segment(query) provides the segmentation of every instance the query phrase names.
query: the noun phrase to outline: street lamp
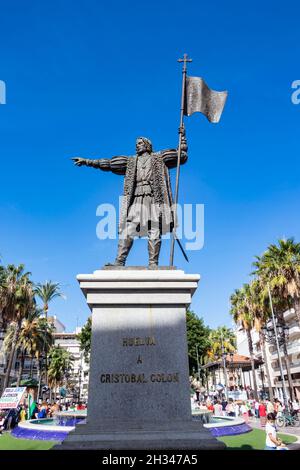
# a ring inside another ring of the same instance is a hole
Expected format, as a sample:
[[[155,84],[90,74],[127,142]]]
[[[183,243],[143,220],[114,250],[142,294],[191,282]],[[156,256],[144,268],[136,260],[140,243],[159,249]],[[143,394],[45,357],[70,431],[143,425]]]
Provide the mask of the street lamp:
[[[268,291],[271,310],[272,317],[266,324],[262,329],[265,338],[268,343],[276,345],[277,352],[280,371],[281,378],[282,382],[282,386],[284,402],[286,410],[288,410],[288,402],[283,369],[281,357],[280,352],[280,346],[284,344],[288,337],[288,327],[283,324],[278,318],[275,318],[272,299],[269,283],[268,284]]]
[[[223,368],[225,384],[226,396],[227,402],[228,400],[228,388],[227,377],[226,362],[227,352],[225,352],[225,350],[223,342],[223,336],[221,333],[221,346],[222,352]]]
[[[232,352],[230,352],[230,368],[232,376],[232,382],[234,385],[233,384],[233,389],[234,391],[235,383],[235,376],[234,372],[233,359],[234,353]]]

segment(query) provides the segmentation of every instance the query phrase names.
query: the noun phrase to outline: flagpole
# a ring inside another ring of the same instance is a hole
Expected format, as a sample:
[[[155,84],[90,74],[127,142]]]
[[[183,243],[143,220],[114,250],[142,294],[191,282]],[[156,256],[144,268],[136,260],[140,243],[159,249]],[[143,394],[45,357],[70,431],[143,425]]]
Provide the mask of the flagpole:
[[[172,233],[170,255],[170,266],[173,266],[174,260],[174,253],[177,219],[177,207],[178,201],[179,181],[180,171],[181,149],[182,135],[183,131],[184,121],[184,109],[185,93],[185,89],[187,69],[187,62],[192,62],[192,59],[189,59],[187,54],[184,54],[183,59],[178,59],[178,62],[183,62],[182,75],[182,89],[181,100],[180,117],[179,136],[179,140],[177,156],[177,170],[176,175],[175,198],[174,224]]]

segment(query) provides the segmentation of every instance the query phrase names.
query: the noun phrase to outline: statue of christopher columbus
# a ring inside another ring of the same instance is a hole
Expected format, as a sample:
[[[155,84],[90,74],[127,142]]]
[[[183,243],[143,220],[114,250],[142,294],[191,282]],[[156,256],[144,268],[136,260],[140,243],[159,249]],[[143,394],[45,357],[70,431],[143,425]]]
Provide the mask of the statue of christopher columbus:
[[[161,235],[172,231],[174,227],[174,218],[172,193],[169,174],[169,169],[176,168],[179,152],[175,149],[171,149],[155,152],[153,150],[151,141],[143,136],[136,139],[136,154],[132,156],[115,156],[110,159],[99,159],[93,160],[76,157],[72,159],[76,166],[87,166],[125,176],[124,183],[124,191],[119,224],[119,235],[118,250],[115,262],[109,266],[124,266],[135,237],[148,236],[149,267],[154,268],[158,267],[158,262],[161,244]],[[180,128],[181,144],[180,164],[184,164],[187,160],[187,146],[184,128]]]

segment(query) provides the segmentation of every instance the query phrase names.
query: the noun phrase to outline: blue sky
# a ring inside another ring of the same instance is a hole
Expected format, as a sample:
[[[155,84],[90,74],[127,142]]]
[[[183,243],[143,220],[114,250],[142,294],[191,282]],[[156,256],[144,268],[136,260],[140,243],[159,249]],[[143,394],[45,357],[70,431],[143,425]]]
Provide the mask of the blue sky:
[[[291,103],[292,81],[300,79],[299,60],[299,2],[264,1],[247,3],[236,1],[189,1],[186,5],[176,0],[142,2],[100,1],[11,1],[1,5],[0,46],[1,50],[0,77],[7,85],[7,105],[0,105],[0,253],[4,263],[24,263],[38,283],[49,279],[60,282],[68,300],[55,300],[50,310],[71,330],[85,321],[89,312],[75,278],[78,273],[92,272],[115,257],[117,241],[99,241],[96,236],[96,207],[103,202],[116,204],[122,189],[122,177],[86,168],[75,168],[69,160],[73,155],[93,158],[134,153],[135,138],[140,135],[150,136],[156,149],[177,146],[181,74],[177,59],[186,51],[193,59],[188,74],[204,77],[210,87],[217,90],[228,89],[229,95],[220,124],[212,125],[199,113],[185,119],[189,146],[189,162],[182,168],[179,201],[205,204],[205,244],[203,250],[190,252],[190,264],[176,251],[175,265],[187,272],[201,273],[201,280],[191,307],[212,327],[222,324],[232,325],[229,315],[229,297],[232,291],[247,281],[254,255],[262,253],[268,244],[283,236],[293,236],[300,241],[299,200],[299,140],[300,106]],[[136,241],[127,264],[147,263],[145,240]],[[169,243],[164,243],[160,264],[168,264]]]

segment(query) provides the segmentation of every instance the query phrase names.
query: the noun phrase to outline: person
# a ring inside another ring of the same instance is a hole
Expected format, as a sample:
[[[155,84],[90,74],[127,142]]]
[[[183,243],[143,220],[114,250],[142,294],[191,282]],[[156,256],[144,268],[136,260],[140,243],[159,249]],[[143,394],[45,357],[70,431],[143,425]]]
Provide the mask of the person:
[[[6,417],[5,411],[0,411],[0,435],[2,435],[2,431],[4,430],[4,424]]]
[[[226,407],[226,412],[228,416],[233,417],[235,416],[234,405],[232,399],[229,399],[229,402]]]
[[[282,446],[282,442],[280,438],[277,438],[275,423],[275,414],[274,412],[272,413],[268,413],[267,416],[267,421],[265,429],[266,429],[266,437],[265,450],[276,450],[277,448]]]
[[[20,411],[20,421],[25,421],[27,416],[27,411],[25,405],[23,405]]]
[[[58,403],[54,403],[51,407],[50,410],[50,414],[52,418],[55,414],[59,412],[59,405]]]
[[[226,414],[226,408],[228,403],[225,397],[223,397],[222,400],[221,404],[222,406],[222,415],[225,416]]]
[[[266,406],[262,400],[260,401],[259,410],[259,415],[261,427],[264,427],[266,423],[266,417],[267,415],[266,410]]]
[[[266,408],[267,414],[272,413],[274,413],[274,407],[271,401],[270,400],[266,400]]]
[[[201,402],[199,407],[201,411],[202,410],[208,410],[208,408],[206,404],[204,403],[206,402]]]
[[[47,417],[47,405],[44,401],[40,406],[39,413],[38,411],[38,416],[36,416],[40,419],[43,419]]]
[[[241,406],[240,409],[241,414],[243,418],[244,419],[246,424],[249,422],[249,411],[247,406],[246,405],[245,401],[244,401]]]
[[[277,411],[276,417],[279,416],[277,417],[283,416],[283,407],[282,403],[278,400]]]
[[[149,267],[157,267],[161,244],[161,235],[173,231],[174,221],[172,194],[169,173],[169,169],[177,167],[177,149],[172,149],[153,153],[152,142],[143,136],[136,139],[136,153],[133,157],[123,156],[117,156],[110,159],[93,160],[76,157],[72,159],[76,166],[87,166],[125,176],[124,187],[124,195],[120,215],[118,252],[113,266],[124,266],[135,237],[148,236]],[[184,164],[187,160],[187,147],[184,127],[180,128],[181,144],[180,164]]]
[[[234,408],[235,416],[238,417],[240,413],[240,407],[238,403],[239,402],[235,402],[234,404]]]
[[[216,416],[222,416],[222,406],[220,401],[216,401],[213,407],[215,417]]]
[[[255,407],[254,405],[255,411],[255,416],[258,420],[259,418],[259,403],[256,399],[255,402]]]
[[[274,411],[275,417],[277,417],[279,404],[279,400],[276,398],[275,397],[274,404]]]
[[[292,416],[297,416],[299,412],[299,404],[298,400],[295,399],[292,403],[292,413],[291,411]]]

